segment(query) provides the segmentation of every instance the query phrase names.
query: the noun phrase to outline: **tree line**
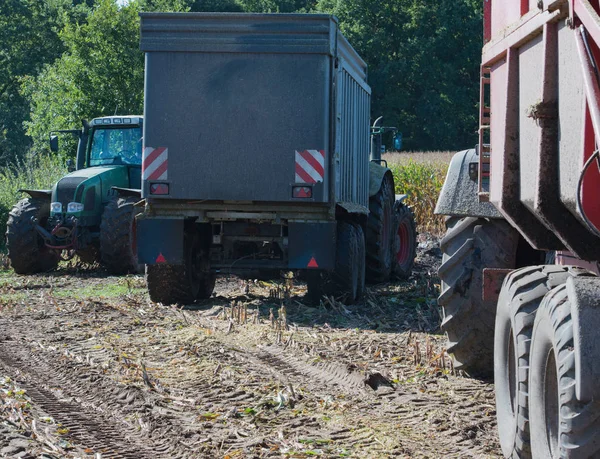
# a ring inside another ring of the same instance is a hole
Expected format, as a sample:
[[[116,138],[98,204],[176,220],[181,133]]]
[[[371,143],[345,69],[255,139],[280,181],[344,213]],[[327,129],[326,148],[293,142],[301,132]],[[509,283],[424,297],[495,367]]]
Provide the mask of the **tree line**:
[[[47,150],[48,132],[52,130],[79,127],[82,119],[114,114],[143,113],[144,56],[139,50],[139,11],[293,12],[318,12],[335,14],[339,19],[342,31],[369,66],[369,82],[372,88],[372,118],[383,115],[386,125],[396,125],[404,135],[404,148],[411,150],[445,150],[469,147],[476,142],[479,64],[480,60],[482,11],[480,0],[458,0],[450,2],[435,0],[129,0],[3,0],[0,5],[0,165],[25,158],[28,152],[40,153]]]

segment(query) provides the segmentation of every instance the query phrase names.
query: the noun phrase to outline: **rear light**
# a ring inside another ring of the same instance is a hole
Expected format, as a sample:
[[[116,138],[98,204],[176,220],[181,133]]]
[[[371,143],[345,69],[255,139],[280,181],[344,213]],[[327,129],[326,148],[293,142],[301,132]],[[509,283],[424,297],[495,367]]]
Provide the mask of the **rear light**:
[[[150,185],[150,194],[153,195],[168,195],[169,193],[169,185],[164,183],[155,183]]]
[[[292,194],[293,198],[312,198],[312,189],[311,187],[303,186],[296,186],[292,187]]]

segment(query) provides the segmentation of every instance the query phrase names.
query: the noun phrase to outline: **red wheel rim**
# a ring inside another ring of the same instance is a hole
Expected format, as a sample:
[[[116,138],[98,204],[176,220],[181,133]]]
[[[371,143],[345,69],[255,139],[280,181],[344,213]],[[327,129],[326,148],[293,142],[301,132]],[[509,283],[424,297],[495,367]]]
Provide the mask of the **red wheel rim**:
[[[399,248],[396,257],[397,264],[404,265],[409,260],[410,252],[409,231],[407,225],[404,223],[400,223],[397,234],[399,239]]]

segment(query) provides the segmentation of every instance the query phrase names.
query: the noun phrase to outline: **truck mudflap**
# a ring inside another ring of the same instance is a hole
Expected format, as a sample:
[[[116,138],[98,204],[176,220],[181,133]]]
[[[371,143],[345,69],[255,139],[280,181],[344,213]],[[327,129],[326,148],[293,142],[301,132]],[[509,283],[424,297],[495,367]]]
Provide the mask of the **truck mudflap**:
[[[288,262],[289,269],[312,269],[333,270],[335,266],[336,236],[336,222],[322,222],[316,223],[294,222],[289,222],[288,227],[288,239],[289,243]]]
[[[141,218],[137,220],[137,250],[138,260],[140,264],[154,265],[163,263],[168,264],[179,265],[184,264],[184,220],[179,218]]]

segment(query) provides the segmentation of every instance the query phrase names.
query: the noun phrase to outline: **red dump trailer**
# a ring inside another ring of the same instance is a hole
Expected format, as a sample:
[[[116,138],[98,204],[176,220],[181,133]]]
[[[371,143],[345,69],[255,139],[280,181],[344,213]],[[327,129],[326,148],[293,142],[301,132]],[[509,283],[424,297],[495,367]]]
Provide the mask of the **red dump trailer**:
[[[448,352],[454,356],[456,367],[474,375],[494,375],[501,446],[505,457],[574,458],[600,457],[600,351],[600,190],[600,5],[598,0],[484,0],[484,47],[482,53],[479,143],[476,148],[455,154],[435,212],[447,216],[447,233],[442,241],[443,261],[439,271],[442,287],[439,302],[444,312],[443,327],[448,336]]]

